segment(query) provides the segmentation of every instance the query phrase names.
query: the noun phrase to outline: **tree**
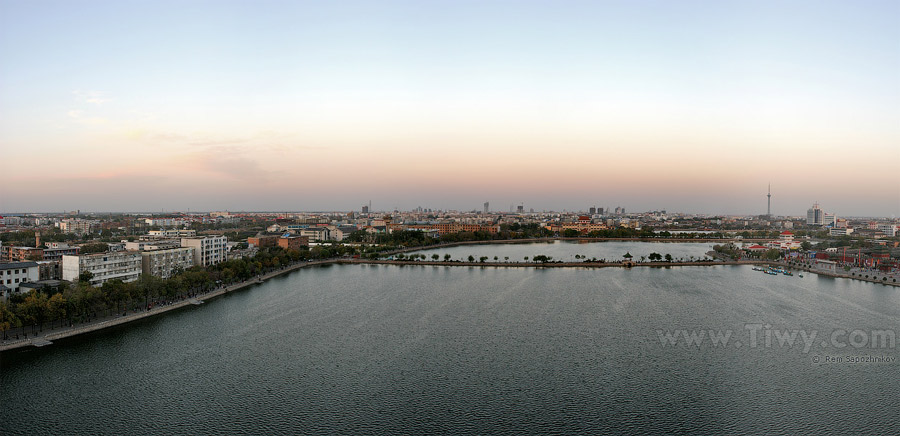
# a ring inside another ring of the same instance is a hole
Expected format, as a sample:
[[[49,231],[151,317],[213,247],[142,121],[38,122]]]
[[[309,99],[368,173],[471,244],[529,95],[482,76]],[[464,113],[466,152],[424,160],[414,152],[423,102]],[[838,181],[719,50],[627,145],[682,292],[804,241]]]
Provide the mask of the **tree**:
[[[15,314],[9,307],[6,302],[0,302],[0,331],[2,334],[3,339],[6,339],[6,332],[14,328],[21,326],[21,322]]]
[[[470,255],[468,257],[468,261],[470,262],[474,262],[475,260],[474,256]]]
[[[672,262],[673,260],[673,258],[670,253],[669,255],[668,252],[665,256],[665,260],[668,262]]]
[[[552,258],[552,257],[544,255],[536,255],[532,258],[534,262],[546,263],[553,259]]]
[[[801,243],[801,248],[806,251],[810,250],[812,248],[812,244],[808,241],[805,241]]]
[[[649,255],[649,259],[652,261],[658,261],[662,259],[662,255],[661,255],[658,253],[654,252]]]
[[[569,238],[573,238],[578,237],[580,233],[578,230],[572,229],[567,229],[563,231],[563,236]]]
[[[479,259],[480,263],[485,263],[488,258],[488,256],[481,256]]]
[[[90,284],[90,282],[93,278],[94,276],[92,272],[88,271],[84,271],[79,274],[78,281],[82,283],[85,283]]]
[[[437,254],[433,254],[431,257],[433,261],[435,261],[439,260],[440,256]]]
[[[451,254],[445,254],[444,257],[444,261],[450,261],[451,257],[452,258]]]

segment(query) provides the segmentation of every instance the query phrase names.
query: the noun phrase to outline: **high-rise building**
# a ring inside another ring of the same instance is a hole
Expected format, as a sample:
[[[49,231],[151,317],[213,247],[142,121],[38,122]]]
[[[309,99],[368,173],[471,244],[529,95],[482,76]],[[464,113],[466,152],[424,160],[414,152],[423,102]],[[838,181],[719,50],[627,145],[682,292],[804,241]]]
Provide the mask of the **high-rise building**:
[[[483,210],[484,214],[488,214],[489,212],[489,202],[485,202],[483,206]]]
[[[589,210],[589,214],[592,215],[596,214],[597,207],[590,207]]]
[[[363,214],[367,214],[369,213],[369,209],[368,205],[363,205],[361,211]]]
[[[517,213],[523,213],[524,211],[524,207],[523,205],[519,205],[518,207],[517,205]]]
[[[816,225],[820,226],[824,225],[824,214],[818,203],[814,203],[812,208],[808,209],[807,214],[807,225]]]

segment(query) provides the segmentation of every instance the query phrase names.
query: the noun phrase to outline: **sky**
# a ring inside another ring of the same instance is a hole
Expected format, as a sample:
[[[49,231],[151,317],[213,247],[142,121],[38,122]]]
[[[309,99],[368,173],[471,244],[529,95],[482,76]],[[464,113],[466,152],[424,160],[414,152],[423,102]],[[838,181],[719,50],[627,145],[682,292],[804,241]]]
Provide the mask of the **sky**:
[[[488,201],[497,212],[523,203],[526,210],[585,210],[591,206],[717,214],[765,214],[767,188],[771,182],[773,215],[802,215],[817,200],[826,211],[846,216],[900,216],[900,1],[384,1],[374,2],[238,1],[0,1],[0,212],[231,210],[357,210],[371,200],[374,210],[423,208],[473,210]]]

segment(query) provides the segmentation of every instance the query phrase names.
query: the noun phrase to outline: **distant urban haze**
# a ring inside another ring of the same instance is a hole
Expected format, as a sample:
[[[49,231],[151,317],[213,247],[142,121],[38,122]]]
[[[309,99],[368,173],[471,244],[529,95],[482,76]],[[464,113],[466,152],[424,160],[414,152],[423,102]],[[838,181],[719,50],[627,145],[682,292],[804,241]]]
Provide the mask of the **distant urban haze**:
[[[772,214],[801,216],[814,202],[839,215],[900,216],[900,1],[606,2],[461,1],[443,2],[0,1],[0,148],[3,158],[0,211],[253,210],[352,210],[371,200],[374,210],[426,208],[472,210],[489,201],[494,211],[525,203],[525,210],[584,210],[591,206],[720,214],[765,214],[767,186],[772,185]]]

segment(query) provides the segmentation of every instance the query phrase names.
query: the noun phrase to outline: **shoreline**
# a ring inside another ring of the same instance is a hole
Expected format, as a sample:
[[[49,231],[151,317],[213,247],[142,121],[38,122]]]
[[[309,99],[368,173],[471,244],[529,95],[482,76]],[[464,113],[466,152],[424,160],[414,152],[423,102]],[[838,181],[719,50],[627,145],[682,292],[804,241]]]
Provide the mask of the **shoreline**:
[[[282,269],[270,272],[253,279],[220,288],[164,306],[158,306],[146,311],[108,318],[76,327],[64,327],[47,331],[26,339],[0,341],[0,352],[32,346],[52,345],[52,341],[97,331],[165,313],[192,305],[198,305],[231,292],[237,291],[285,274],[310,267],[336,264],[341,265],[379,265],[453,267],[532,268],[635,268],[643,267],[660,268],[692,266],[741,265],[755,265],[778,266],[795,270],[800,270],[829,277],[864,281],[870,283],[898,287],[900,283],[889,282],[845,274],[815,269],[800,265],[791,265],[783,262],[764,260],[722,260],[683,262],[552,262],[545,263],[527,262],[484,262],[450,261],[363,259],[341,258],[303,262],[287,266]],[[397,253],[462,245],[476,245],[492,243],[496,241],[463,241],[438,246],[405,248],[392,252]],[[520,243],[543,242],[565,238],[521,240],[506,240],[500,243]],[[699,242],[683,240],[679,242]]]

